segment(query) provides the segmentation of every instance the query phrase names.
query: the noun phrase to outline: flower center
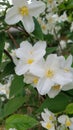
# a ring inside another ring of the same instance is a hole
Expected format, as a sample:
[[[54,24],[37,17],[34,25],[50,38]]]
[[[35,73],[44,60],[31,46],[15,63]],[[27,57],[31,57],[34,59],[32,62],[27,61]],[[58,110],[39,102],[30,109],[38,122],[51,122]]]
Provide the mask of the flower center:
[[[38,78],[34,78],[33,83],[36,84],[38,83]]]
[[[67,127],[71,126],[71,121],[69,120],[67,120],[66,123],[65,123]]]
[[[45,30],[46,30],[46,26],[44,25],[42,25],[42,29]]]
[[[53,90],[59,90],[60,89],[60,85],[54,85],[53,88]]]
[[[71,71],[67,68],[64,68],[65,73],[66,72],[67,72]]]
[[[51,78],[54,76],[54,71],[52,70],[48,70],[46,73],[46,77]]]
[[[28,59],[27,63],[30,64],[31,64],[35,61],[32,59]]]
[[[51,123],[47,123],[46,128],[48,129],[52,128],[52,127]]]
[[[27,15],[28,15],[29,12],[27,7],[25,6],[24,6],[20,8],[19,7],[19,11],[22,16]]]
[[[49,116],[49,118],[52,122],[53,119],[53,116],[51,116],[53,115]]]
[[[48,0],[49,3],[51,4],[53,1],[52,0]]]

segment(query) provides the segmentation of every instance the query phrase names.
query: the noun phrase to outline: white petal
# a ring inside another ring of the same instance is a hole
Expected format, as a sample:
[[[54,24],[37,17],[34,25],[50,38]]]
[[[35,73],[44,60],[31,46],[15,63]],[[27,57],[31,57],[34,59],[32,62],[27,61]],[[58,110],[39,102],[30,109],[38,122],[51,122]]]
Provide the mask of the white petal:
[[[63,86],[62,89],[62,90],[66,91],[72,89],[73,89],[73,82],[72,82],[70,83],[69,83]]]
[[[53,98],[58,95],[61,90],[59,89],[60,90],[55,90],[54,91],[53,86],[49,92],[48,91],[48,96],[51,98]]]
[[[66,120],[68,117],[69,116],[63,115],[62,115],[58,117],[58,122],[62,124],[65,124]]]
[[[14,24],[18,22],[22,19],[22,17],[19,13],[17,8],[15,7],[13,7],[9,9],[8,10],[6,14],[5,22],[9,24],[9,25]]]
[[[15,71],[17,75],[21,75],[26,73],[29,69],[29,65],[28,64],[24,64],[24,62],[20,60],[16,67],[15,66]]]
[[[42,59],[36,63],[32,66],[31,65],[30,72],[31,73],[36,76],[41,77],[45,76],[44,75],[44,63],[45,63],[44,59]],[[35,68],[36,68],[36,69],[35,70]]]
[[[32,45],[27,41],[23,41],[20,45],[20,48],[19,48],[15,50],[16,54],[17,57],[20,58],[24,58],[28,57],[29,54],[30,56],[30,50],[32,49]]]
[[[41,115],[44,121],[47,122],[48,122],[49,118],[49,117],[46,113],[42,112]]]
[[[12,0],[13,5],[20,7],[25,5],[26,1],[27,0]]]
[[[34,25],[33,18],[30,16],[24,16],[22,20],[23,25],[26,31],[29,33],[33,32],[34,28],[35,28]]]
[[[65,63],[67,68],[70,67],[71,67],[72,63],[72,55],[68,56],[68,58],[66,59],[66,63]]]
[[[39,81],[37,85],[38,92],[42,95],[44,95],[48,93],[53,85],[54,85],[54,83],[48,79],[42,78],[40,79],[39,80]]]
[[[36,17],[38,17],[40,13],[42,13],[45,9],[45,4],[41,1],[39,1],[33,0],[31,4],[28,5],[30,15]]]

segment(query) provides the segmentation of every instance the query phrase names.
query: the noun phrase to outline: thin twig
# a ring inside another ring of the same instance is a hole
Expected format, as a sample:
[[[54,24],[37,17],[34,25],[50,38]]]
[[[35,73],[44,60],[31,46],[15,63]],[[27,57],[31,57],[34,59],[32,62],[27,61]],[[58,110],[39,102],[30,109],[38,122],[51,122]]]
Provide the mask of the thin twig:
[[[13,60],[11,56],[8,51],[4,49],[4,53],[11,59],[12,62]]]
[[[9,36],[13,42],[16,48],[19,48],[19,46],[10,32],[7,30]]]

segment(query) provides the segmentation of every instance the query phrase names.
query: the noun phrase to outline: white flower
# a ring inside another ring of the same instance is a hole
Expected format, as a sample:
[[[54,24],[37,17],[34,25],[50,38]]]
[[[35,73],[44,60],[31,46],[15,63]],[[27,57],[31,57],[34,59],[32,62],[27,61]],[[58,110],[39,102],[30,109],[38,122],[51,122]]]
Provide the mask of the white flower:
[[[48,22],[47,25],[48,23],[48,29],[50,33],[54,34],[54,30],[56,25],[56,23],[58,20],[59,19],[57,14],[54,14],[50,13],[46,15],[46,18]]]
[[[44,20],[39,17],[38,20],[39,23],[41,27],[42,31],[44,34],[48,34],[48,25]]]
[[[62,89],[62,90],[66,90],[65,91],[73,88],[73,86],[71,84],[70,86],[68,85],[72,83],[73,85],[73,68],[71,67],[72,63],[72,55],[68,56],[68,57],[65,61],[65,59],[62,55],[59,60],[60,60],[59,63],[60,61],[60,66],[63,73],[63,75],[65,78],[69,78],[68,79],[65,83]]]
[[[18,130],[15,128],[9,128],[9,130]]]
[[[37,87],[37,84],[39,80],[39,77],[35,76],[30,73],[26,73],[24,76],[24,82],[28,84],[30,84],[34,87]]]
[[[62,40],[61,39],[60,44],[61,48],[64,49],[66,48],[66,41]]]
[[[45,55],[46,51],[45,52],[46,46],[46,42],[42,41],[37,42],[33,47],[28,41],[24,41],[20,44],[20,48],[16,49],[15,51],[17,58],[19,58],[18,62],[16,64],[15,71],[17,75],[21,75],[26,73],[27,72],[31,70],[31,66],[32,67]]]
[[[72,33],[73,29],[73,23],[72,21],[70,29]]]
[[[66,12],[65,12],[59,17],[58,22],[61,22],[68,21],[68,18]]]
[[[45,8],[45,4],[41,1],[39,1],[33,0],[33,1],[29,3],[29,1],[25,0],[20,0],[16,1],[18,0],[13,0],[13,7],[12,7],[9,9],[7,11],[5,20],[7,24],[8,22],[9,25],[14,24],[18,23],[16,22],[22,21],[23,24],[25,28],[28,33],[33,32],[34,28],[33,16],[35,17],[39,17],[37,16],[41,15],[39,14],[43,12]]]
[[[40,122],[42,126],[48,130],[55,130],[55,123],[53,123],[57,120],[56,119],[53,113],[47,109],[44,109],[44,112],[41,113],[41,115],[44,121],[42,121]]]
[[[58,122],[62,124],[60,125],[64,125],[71,130],[73,130],[73,117],[71,118],[70,118],[66,115],[62,115],[58,117]]]
[[[51,88],[57,84],[60,86],[54,88],[58,88],[56,89],[58,90],[62,89],[59,87],[62,86],[67,82],[68,84],[69,81],[66,75],[66,79],[65,76],[62,75],[64,75],[61,69],[60,68],[60,64],[58,56],[55,54],[50,54],[50,56],[49,54],[46,60],[47,61],[41,61],[41,63],[38,62],[35,66],[32,67],[30,72],[35,75],[39,77],[40,77],[40,78],[37,85],[38,92],[42,95],[48,94],[48,93],[51,89]],[[71,82],[71,79],[70,80]]]

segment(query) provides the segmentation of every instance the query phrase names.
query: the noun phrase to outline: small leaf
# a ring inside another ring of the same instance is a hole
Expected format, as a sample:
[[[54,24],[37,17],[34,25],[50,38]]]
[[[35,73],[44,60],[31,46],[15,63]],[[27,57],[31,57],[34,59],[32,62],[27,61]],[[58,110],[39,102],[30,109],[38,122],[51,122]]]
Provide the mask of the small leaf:
[[[6,65],[3,72],[0,74],[0,80],[4,77],[14,73],[14,68],[15,66],[13,62],[10,62],[7,64]]]
[[[44,39],[43,35],[42,30],[38,22],[35,18],[33,18],[34,20],[35,25],[35,29],[33,33],[37,39],[42,40]]]
[[[15,75],[14,80],[13,80],[11,85],[10,88],[10,97],[15,96],[16,96],[21,93],[23,92],[24,83],[23,80],[23,76],[19,76]]]
[[[2,59],[2,54],[4,50],[5,40],[5,33],[4,32],[0,32],[0,64]]]
[[[41,112],[45,109],[43,108],[47,108],[53,112],[60,112],[64,110],[65,110],[65,109],[69,102],[70,98],[64,94],[62,93],[60,93],[60,94],[56,96],[57,97],[50,99],[52,98],[47,97],[40,107],[40,108],[36,111],[40,113]]]
[[[69,114],[73,114],[73,103],[69,104],[66,108],[66,113]]]
[[[9,128],[16,128],[18,130],[26,130],[35,126],[38,124],[38,121],[35,119],[27,115],[23,115],[15,114],[17,115],[13,115],[9,117],[6,121],[6,130],[9,130]]]
[[[0,116],[1,119],[15,112],[16,110],[17,112],[17,109],[21,107],[25,101],[26,100],[25,97],[19,97],[21,96],[17,97],[16,97],[10,100],[4,105],[4,109],[2,109],[2,113],[3,111],[2,116],[3,117]]]

